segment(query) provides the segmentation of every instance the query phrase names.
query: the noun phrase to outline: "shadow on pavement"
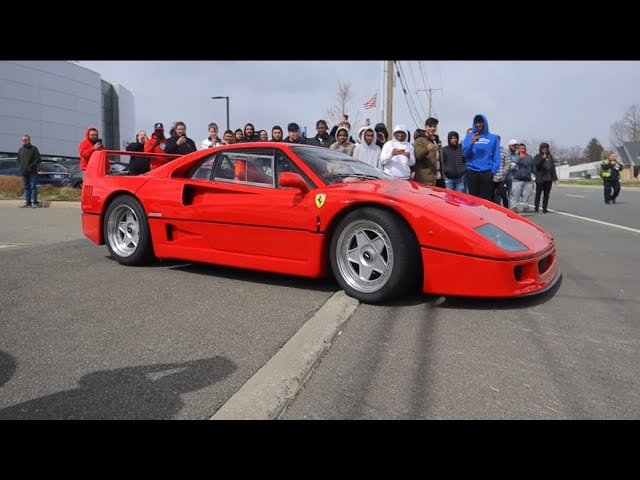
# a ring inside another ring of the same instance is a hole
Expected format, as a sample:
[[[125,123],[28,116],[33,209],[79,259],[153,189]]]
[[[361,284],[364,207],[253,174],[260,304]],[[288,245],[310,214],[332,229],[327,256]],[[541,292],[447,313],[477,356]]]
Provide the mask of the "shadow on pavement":
[[[80,388],[60,392],[25,402],[0,410],[0,420],[12,420],[31,419],[38,420],[51,419],[69,420],[112,419],[130,420],[137,419],[172,419],[184,405],[180,395],[213,385],[226,377],[236,369],[236,364],[224,357],[217,356],[211,358],[175,363],[130,367],[96,372],[85,375],[79,380]]]

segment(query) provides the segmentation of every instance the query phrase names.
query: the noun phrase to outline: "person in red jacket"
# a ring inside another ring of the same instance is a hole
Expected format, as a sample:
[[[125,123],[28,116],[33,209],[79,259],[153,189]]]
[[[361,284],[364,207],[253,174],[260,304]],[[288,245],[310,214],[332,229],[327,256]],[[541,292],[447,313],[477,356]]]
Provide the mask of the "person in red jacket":
[[[144,152],[155,153],[165,153],[165,149],[167,141],[166,137],[164,135],[164,129],[163,124],[158,122],[154,126],[154,132],[144,145]],[[151,157],[150,168],[152,170],[166,163],[166,158]]]
[[[79,143],[78,149],[80,156],[80,169],[84,171],[87,168],[89,160],[94,151],[100,150],[105,148],[99,136],[98,131],[95,127],[89,127],[85,133],[85,138]]]

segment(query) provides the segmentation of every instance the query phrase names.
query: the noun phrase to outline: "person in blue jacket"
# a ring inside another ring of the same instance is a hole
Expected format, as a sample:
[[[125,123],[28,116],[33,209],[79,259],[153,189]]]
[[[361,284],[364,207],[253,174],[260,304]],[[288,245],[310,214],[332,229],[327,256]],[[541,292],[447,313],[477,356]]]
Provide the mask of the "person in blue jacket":
[[[493,200],[493,176],[498,172],[501,162],[501,154],[500,143],[496,135],[489,132],[489,124],[484,114],[479,114],[474,117],[472,131],[465,138],[463,144],[463,154],[466,160],[466,177],[468,193],[475,196],[489,200]]]

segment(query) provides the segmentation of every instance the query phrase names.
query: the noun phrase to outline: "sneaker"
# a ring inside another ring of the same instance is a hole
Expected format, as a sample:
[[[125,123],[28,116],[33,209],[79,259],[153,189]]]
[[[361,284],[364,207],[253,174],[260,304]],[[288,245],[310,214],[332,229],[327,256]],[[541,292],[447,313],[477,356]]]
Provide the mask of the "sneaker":
[[[614,199],[612,199],[611,202],[612,204],[616,204],[616,200]]]
[[[32,207],[32,204],[28,203],[29,204],[25,204],[20,207],[21,208],[28,208]]]
[[[36,203],[37,204],[33,204],[32,207],[33,209],[34,207],[34,209],[39,207],[40,206]]]
[[[609,201],[605,201],[605,204],[609,205],[611,202]]]
[[[544,214],[548,213],[548,210],[547,209],[543,209],[543,213],[546,213]]]

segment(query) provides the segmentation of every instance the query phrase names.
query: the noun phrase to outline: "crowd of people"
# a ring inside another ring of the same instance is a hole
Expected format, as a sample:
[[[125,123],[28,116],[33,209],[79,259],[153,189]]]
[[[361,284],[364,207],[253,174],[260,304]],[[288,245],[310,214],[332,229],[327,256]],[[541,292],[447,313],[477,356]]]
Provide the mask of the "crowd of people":
[[[541,143],[536,154],[532,156],[528,153],[526,144],[510,139],[506,148],[501,145],[499,136],[491,132],[486,115],[476,115],[463,140],[455,130],[447,133],[447,144],[443,146],[437,132],[439,120],[429,116],[423,129],[414,130],[412,143],[410,130],[403,124],[396,125],[390,134],[384,122],[371,127],[368,118],[353,138],[349,117],[345,114],[331,130],[324,119],[316,121],[316,135],[308,138],[302,135],[299,125],[294,122],[287,124],[287,137],[279,124],[272,127],[270,136],[266,130],[256,130],[252,123],[247,123],[243,129],[227,130],[220,137],[218,125],[213,122],[208,125],[208,136],[198,144],[187,136],[185,122],[175,122],[166,138],[163,123],[156,123],[150,138],[144,130],[137,132],[135,141],[126,146],[126,151],[184,155],[195,151],[229,144],[255,142],[279,142],[314,145],[345,153],[394,177],[465,193],[489,200],[518,212],[531,212],[531,199],[534,198],[533,211],[547,213],[552,186],[558,179],[555,160],[548,143]],[[615,203],[620,190],[619,167],[612,152],[602,165],[606,204]],[[81,169],[85,169],[93,151],[104,148],[96,128],[90,127],[80,145]],[[155,168],[154,157],[131,156],[130,169],[131,174],[140,174]]]

